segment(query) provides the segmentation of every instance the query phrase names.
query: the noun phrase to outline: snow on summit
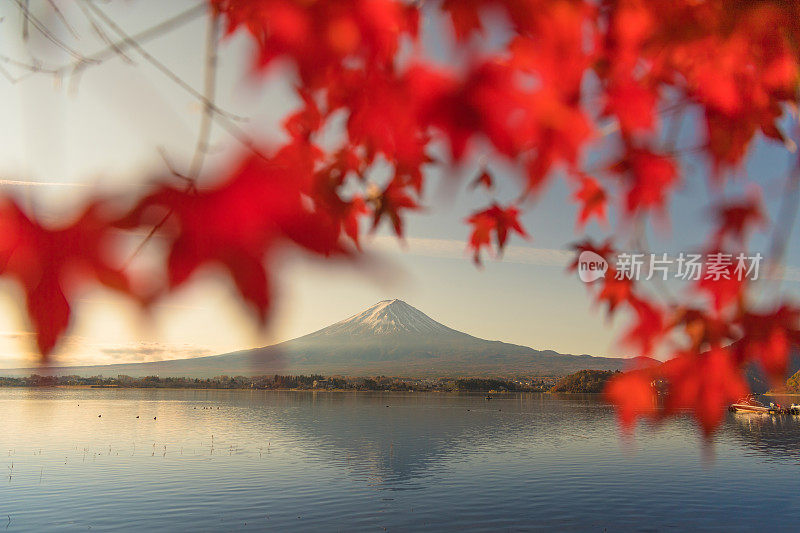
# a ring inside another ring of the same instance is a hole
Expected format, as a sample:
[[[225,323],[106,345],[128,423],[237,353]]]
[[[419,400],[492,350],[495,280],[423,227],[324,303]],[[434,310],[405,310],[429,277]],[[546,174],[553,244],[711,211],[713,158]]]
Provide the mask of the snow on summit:
[[[437,322],[422,312],[401,300],[395,299],[381,301],[360,313],[321,330],[313,334],[322,336],[347,335],[384,335],[408,333],[415,334],[456,333],[455,331]]]

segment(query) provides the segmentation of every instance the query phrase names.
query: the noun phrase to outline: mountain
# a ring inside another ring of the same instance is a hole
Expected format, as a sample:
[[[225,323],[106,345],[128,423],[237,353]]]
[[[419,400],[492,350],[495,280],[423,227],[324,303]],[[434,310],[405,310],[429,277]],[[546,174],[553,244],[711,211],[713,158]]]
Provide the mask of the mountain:
[[[210,377],[221,375],[297,374],[349,375],[353,376],[388,375],[412,377],[486,375],[563,375],[585,369],[618,370],[624,366],[624,359],[594,357],[586,355],[564,355],[550,350],[542,351],[519,345],[481,339],[445,326],[401,300],[385,300],[358,314],[315,332],[280,344],[214,356],[131,364],[50,368],[50,372],[56,374],[99,375],[114,376],[121,374],[140,376],[144,375]],[[42,369],[1,370],[2,375],[26,375]]]

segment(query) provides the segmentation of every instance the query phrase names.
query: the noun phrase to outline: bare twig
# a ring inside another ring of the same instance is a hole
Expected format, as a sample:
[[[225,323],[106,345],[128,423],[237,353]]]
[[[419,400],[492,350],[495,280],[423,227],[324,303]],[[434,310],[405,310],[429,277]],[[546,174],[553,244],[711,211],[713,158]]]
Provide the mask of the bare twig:
[[[199,133],[195,152],[188,173],[189,179],[196,180],[200,173],[209,147],[210,136],[213,119],[213,107],[216,96],[216,76],[218,56],[217,52],[218,34],[218,17],[216,14],[209,17],[206,45],[206,60],[204,86],[204,94],[205,98]]]
[[[130,47],[129,40],[142,43],[159,36],[181,25],[191,21],[205,13],[206,9],[204,5],[200,4],[173,17],[140,32],[128,38],[113,42],[107,47],[88,56],[89,63],[77,61],[62,67],[57,70],[58,74],[69,75],[80,69],[101,64],[106,60],[117,56],[120,52]]]
[[[216,95],[216,81],[218,38],[218,18],[215,14],[209,17],[206,44],[206,58],[204,88],[204,108],[195,150],[187,176],[187,191],[195,191],[196,181],[201,171],[209,145],[214,113],[214,103]],[[131,262],[141,251],[147,243],[167,221],[171,216],[174,210],[170,209],[164,215],[150,230],[126,261],[123,268],[128,267]]]
[[[24,15],[26,20],[31,24],[47,39],[57,46],[77,59],[82,61],[86,61],[83,55],[75,50],[53,34],[48,28],[31,13],[26,2],[22,0],[14,0],[17,5]],[[23,31],[23,38],[27,38],[27,24]]]
[[[56,72],[56,70],[52,68],[44,67],[39,61],[34,59],[32,63],[28,63],[0,54],[0,61],[28,71],[32,73],[47,73],[51,74]]]
[[[29,37],[29,20],[27,14],[23,19],[22,33],[23,41],[27,41]],[[23,13],[27,12],[29,4],[29,0],[24,0],[24,8]]]
[[[89,11],[84,3],[80,2],[76,5],[78,5],[81,10],[84,14],[91,27],[101,40],[108,45],[108,47],[114,51],[115,55],[121,57],[126,62],[133,65],[133,60],[128,56],[125,53],[108,35],[97,23],[91,11]],[[84,62],[78,62],[79,66]]]
[[[54,0],[48,0],[49,5],[50,5],[57,17],[74,38],[79,38],[79,36],[72,26],[71,26],[66,18],[63,13],[57,5]]]
[[[19,80],[18,78],[14,78],[11,74],[6,68],[1,65],[0,66],[0,73],[4,77],[12,84],[16,84]]]
[[[255,143],[240,127],[232,122],[240,119],[221,109],[214,102],[208,102],[207,98],[179,77],[162,63],[146,51],[141,45],[128,35],[112,20],[103,13],[98,7],[91,3],[86,4],[126,42],[139,53],[142,57],[166,76],[213,111],[213,120],[241,144],[262,159],[268,160],[268,156],[261,152]]]
[[[229,115],[210,101],[201,93],[177,75],[169,68],[148,52],[136,41],[124,32],[124,30],[111,19],[98,7],[88,1],[86,5],[108,26],[116,33],[120,36],[127,45],[135,50],[148,62],[161,72],[172,81],[205,105],[209,105],[211,110],[218,116],[225,117]]]

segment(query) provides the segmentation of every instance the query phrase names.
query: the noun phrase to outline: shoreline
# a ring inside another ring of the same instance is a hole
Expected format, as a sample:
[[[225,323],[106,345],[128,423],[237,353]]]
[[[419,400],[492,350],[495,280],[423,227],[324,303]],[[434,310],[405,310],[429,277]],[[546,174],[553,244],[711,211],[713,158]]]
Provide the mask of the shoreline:
[[[466,394],[483,395],[490,394],[494,396],[526,394],[546,394],[557,395],[562,394],[599,395],[603,394],[596,392],[554,392],[547,390],[510,391],[478,390],[445,390],[439,389],[423,390],[419,389],[413,390],[372,390],[350,389],[315,389],[293,388],[230,388],[208,387],[132,387],[77,385],[55,385],[51,386],[45,385],[22,385],[18,386],[0,386],[0,390],[54,390],[58,389],[65,390],[146,390],[225,391],[274,392],[336,393],[381,393],[404,394],[424,394],[428,393],[445,394]]]

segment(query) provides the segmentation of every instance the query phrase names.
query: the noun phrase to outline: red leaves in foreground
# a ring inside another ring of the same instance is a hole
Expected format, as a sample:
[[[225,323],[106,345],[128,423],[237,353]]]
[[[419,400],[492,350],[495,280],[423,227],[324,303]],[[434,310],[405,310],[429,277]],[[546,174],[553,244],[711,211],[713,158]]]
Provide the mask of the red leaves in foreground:
[[[519,209],[513,205],[504,208],[494,203],[490,208],[475,213],[466,220],[473,228],[469,241],[469,245],[473,250],[473,257],[476,264],[481,264],[480,254],[483,247],[492,249],[492,233],[495,234],[497,249],[501,254],[505,246],[510,232],[515,232],[524,237],[528,236],[518,219],[519,215]]]
[[[651,415],[656,412],[657,404],[657,397],[652,375],[646,370],[641,369],[627,372],[613,377],[606,386],[605,396],[608,401],[616,406],[618,419],[623,427],[628,430],[632,429],[636,421],[639,417]]]
[[[715,235],[718,244],[722,242],[725,237],[729,236],[738,241],[742,242],[753,227],[763,226],[767,220],[761,205],[760,198],[752,197],[741,201],[726,203],[716,207],[715,212],[718,228]]]
[[[727,405],[746,395],[748,388],[743,378],[741,369],[732,359],[727,348],[716,347],[704,353],[681,352],[665,363],[647,368],[635,369],[614,377],[608,384],[605,393],[608,400],[616,406],[619,419],[624,429],[632,430],[637,419],[642,418],[657,420],[683,412],[691,412],[706,435],[712,433],[724,415]]]
[[[783,305],[771,312],[746,312],[739,320],[743,334],[742,338],[735,346],[736,359],[740,362],[751,360],[757,361],[775,384],[785,375],[789,360],[790,348],[800,346],[800,308]]]
[[[71,316],[70,300],[82,285],[95,280],[110,288],[129,293],[130,288],[127,276],[112,264],[108,248],[114,222],[100,204],[91,204],[77,219],[66,226],[52,229],[44,226],[28,217],[14,201],[6,200],[0,208],[0,273],[14,278],[21,284],[26,296],[26,303],[31,321],[36,333],[37,344],[42,355],[48,356],[69,324]]]
[[[726,406],[748,393],[743,371],[750,365],[759,365],[775,382],[785,374],[791,349],[800,347],[800,307],[784,305],[771,312],[755,312],[749,308],[743,290],[745,283],[734,275],[735,262],[712,268],[715,253],[709,254],[710,261],[703,273],[710,276],[698,282],[700,288],[711,295],[711,303],[704,308],[687,308],[673,305],[669,314],[645,295],[634,279],[619,275],[613,266],[614,251],[607,242],[600,247],[588,241],[575,246],[576,252],[591,251],[607,259],[610,266],[605,278],[588,285],[597,303],[606,304],[608,316],[624,309],[633,315],[633,323],[622,340],[629,346],[635,346],[639,353],[647,355],[664,339],[669,339],[672,356],[666,362],[636,369],[615,377],[608,384],[605,397],[616,406],[621,425],[630,430],[639,417],[657,420],[684,412],[691,412],[705,433],[710,434],[722,419]],[[577,269],[577,260],[570,268]]]
[[[419,206],[413,198],[407,193],[407,185],[403,185],[400,181],[395,179],[390,182],[386,188],[372,199],[374,205],[373,228],[377,227],[383,217],[388,217],[397,236],[403,238],[403,227],[402,210],[414,210],[419,209]]]
[[[303,169],[299,165],[287,166],[293,157],[293,150],[302,150],[302,145],[295,145],[292,150],[285,150],[271,160],[255,154],[245,158],[223,183],[210,190],[198,191],[162,186],[144,198],[129,218],[133,225],[154,224],[166,213],[171,214],[163,230],[170,240],[170,251],[167,261],[169,289],[184,284],[196,270],[209,263],[216,263],[226,268],[244,300],[253,306],[261,321],[265,320],[270,303],[269,278],[265,265],[265,256],[272,249],[284,242],[291,242],[312,252],[323,255],[342,254],[347,252],[341,241],[342,230],[357,244],[358,234],[356,217],[364,212],[362,201],[356,200],[352,203],[341,202],[336,211],[325,211],[323,203],[313,206],[303,201],[314,181],[308,166],[306,175],[290,173]]]
[[[678,176],[675,164],[671,158],[645,149],[632,148],[624,158],[615,165],[612,170],[622,175],[627,185],[627,191],[625,199],[625,208],[628,213],[632,213],[642,210],[664,210],[667,195],[676,184]]]
[[[243,26],[259,47],[255,64],[257,68],[263,68],[282,55],[287,55],[296,62],[303,80],[314,88],[324,86],[348,58],[358,58],[388,66],[393,60],[403,34],[415,36],[417,27],[417,11],[396,0],[352,0],[348,2],[337,0],[320,0],[312,2],[293,0],[209,0],[213,9],[227,19],[227,32],[231,34]]]
[[[490,191],[494,186],[494,181],[492,175],[486,170],[484,170],[471,182],[470,187],[474,189],[481,186]]]
[[[704,354],[680,353],[659,368],[658,373],[668,384],[669,394],[665,396],[664,414],[668,415],[684,410],[691,410],[704,432],[709,435],[718,425],[724,415],[726,407],[747,394],[748,388],[743,378],[742,370],[731,357],[728,348],[714,347]]]
[[[578,219],[578,223],[579,227],[583,227],[588,221],[593,216],[597,217],[598,221],[606,222],[606,205],[607,197],[605,191],[594,178],[587,176],[582,176],[580,182],[580,189],[574,194],[574,199],[580,203],[581,207]]]

